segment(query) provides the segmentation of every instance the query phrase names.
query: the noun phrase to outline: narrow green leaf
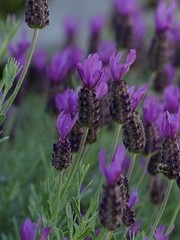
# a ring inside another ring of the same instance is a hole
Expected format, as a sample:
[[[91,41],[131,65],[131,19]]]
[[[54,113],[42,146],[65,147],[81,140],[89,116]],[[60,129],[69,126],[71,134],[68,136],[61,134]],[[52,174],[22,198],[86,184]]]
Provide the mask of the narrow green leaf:
[[[0,126],[1,126],[5,118],[5,114],[0,114]]]

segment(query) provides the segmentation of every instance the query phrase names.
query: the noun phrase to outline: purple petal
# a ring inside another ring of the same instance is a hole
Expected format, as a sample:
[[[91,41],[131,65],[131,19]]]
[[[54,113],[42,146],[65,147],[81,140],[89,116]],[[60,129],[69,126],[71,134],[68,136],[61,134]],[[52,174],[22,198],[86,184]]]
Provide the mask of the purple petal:
[[[135,92],[134,93],[132,97],[132,100],[133,110],[137,110],[136,109],[138,106],[140,102],[143,98],[146,92],[147,92],[148,86],[149,85],[145,84],[143,85]]]
[[[136,205],[139,201],[139,197],[137,191],[134,191],[131,195],[128,203],[128,207],[131,209],[135,207],[133,206]]]
[[[51,227],[46,227],[42,229],[42,233],[40,239],[41,240],[48,240],[48,237],[52,230]]]
[[[79,29],[79,23],[78,19],[74,18],[76,17],[69,16],[65,18],[64,25],[66,34],[68,37],[69,38],[73,38],[77,33]]]
[[[91,19],[90,26],[92,34],[93,35],[99,35],[105,25],[105,17],[102,15],[98,15],[96,16]]]
[[[158,100],[156,97],[152,96],[148,96],[145,100],[143,106],[143,114],[144,118],[147,123],[152,123],[158,118],[158,114],[159,115],[161,110],[159,105]]]
[[[78,114],[77,113],[73,119],[71,119],[70,115],[65,113],[66,112],[61,112],[58,117],[57,120],[56,125],[60,135],[61,139],[65,139],[67,136],[69,132],[70,132],[78,118]]]
[[[68,103],[69,95],[69,89],[66,90],[62,93],[57,94],[55,98],[55,102],[56,106],[59,111],[59,112],[64,111],[65,113],[69,113],[69,107]]]
[[[36,240],[36,238],[39,226],[39,223],[34,223],[30,220],[32,219],[27,218],[29,219],[27,219],[22,223],[20,233],[21,236],[21,240]]]
[[[72,117],[76,116],[75,115],[78,111],[78,96],[76,92],[71,89],[69,89],[68,103],[69,107],[69,112],[70,112]]]
[[[110,58],[114,53],[115,55],[116,47],[116,46],[114,42],[108,41],[102,41],[99,46],[98,49],[98,53],[100,57],[100,58],[104,65],[105,65],[109,64]]]
[[[108,91],[108,87],[107,83],[103,82],[99,84],[96,88],[96,93],[99,99],[100,99],[104,96],[107,95]]]
[[[169,112],[172,113],[176,113],[178,109],[179,105],[180,97],[180,91],[179,87],[173,86],[175,85],[171,85],[169,86],[164,89],[163,96],[164,106],[164,110]]]

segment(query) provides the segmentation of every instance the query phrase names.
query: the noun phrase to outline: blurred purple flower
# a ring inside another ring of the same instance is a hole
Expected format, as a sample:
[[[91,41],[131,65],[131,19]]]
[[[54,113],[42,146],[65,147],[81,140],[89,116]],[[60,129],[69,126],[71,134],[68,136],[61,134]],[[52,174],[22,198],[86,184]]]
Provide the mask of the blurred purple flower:
[[[60,135],[61,139],[64,140],[75,124],[78,118],[78,112],[72,119],[70,115],[71,114],[68,114],[63,111],[59,114],[59,115],[56,122],[56,126]]]
[[[108,65],[110,60],[110,58],[114,53],[115,55],[116,49],[116,44],[114,42],[110,41],[105,40],[107,41],[102,41],[99,46],[98,49],[98,53],[103,64],[104,65]]]
[[[143,112],[144,120],[148,123],[153,123],[157,118],[160,113],[160,108],[158,100],[155,96],[147,96],[145,100],[143,106]]]
[[[39,49],[34,52],[32,61],[35,67],[40,71],[45,69],[47,63],[47,59],[46,52],[44,50],[40,49]]]
[[[105,177],[108,184],[110,185],[114,185],[116,184],[119,177],[122,171],[122,164],[124,160],[126,154],[126,150],[124,146],[125,145],[119,145],[117,148],[112,160],[111,164],[107,167],[105,163],[106,159],[106,155],[105,150],[101,149],[99,153],[99,160],[100,168]]]
[[[85,59],[84,63],[79,63],[77,66],[78,73],[84,85],[91,88],[95,88],[98,83],[100,80],[103,72],[102,63],[98,54],[96,53],[94,54],[90,54],[86,60]]]
[[[134,10],[136,9],[137,5],[137,1],[135,0],[125,0],[127,1],[121,0],[115,0],[115,6],[119,13],[123,15],[131,15]]]
[[[140,226],[139,222],[136,222],[129,227],[127,235],[130,237],[127,239],[131,238],[129,239],[133,238],[134,235],[135,237],[140,230]]]
[[[143,84],[136,92],[135,90],[135,86],[131,86],[133,87],[129,88],[129,92],[131,96],[132,100],[132,102],[133,110],[135,111],[141,101],[145,95],[148,89],[148,85],[147,84]]]
[[[128,204],[128,207],[131,209],[133,209],[135,205],[139,202],[139,198],[138,193],[139,192],[135,191],[131,194]]]
[[[9,51],[12,56],[13,57],[17,60],[20,65],[24,65],[26,57],[25,59],[25,56],[26,52],[28,49],[30,45],[30,41],[27,38],[27,33],[26,31],[22,31],[21,38],[17,44],[15,45],[14,45],[10,43],[8,47]]]
[[[97,85],[96,89],[96,93],[98,98],[100,99],[106,95],[107,95],[108,91],[108,86],[106,82],[101,82]]]
[[[169,86],[165,88],[163,94],[164,110],[169,112],[172,113],[176,113],[178,110],[180,99],[180,91],[179,87],[173,85],[169,85]]]
[[[167,111],[163,113],[164,114],[160,116],[162,117],[159,117],[159,126],[162,138],[163,137],[175,137],[177,134],[179,130],[180,124],[180,105],[177,114],[171,114]]]
[[[79,29],[79,22],[77,18],[70,16],[69,16],[65,18],[64,23],[65,32],[67,36],[67,38],[71,39],[74,38],[77,33]]]
[[[100,34],[103,29],[105,25],[106,21],[105,17],[102,15],[98,15],[96,16],[95,16],[91,19],[90,24],[90,29],[93,36],[96,36]]]
[[[165,31],[171,28],[173,24],[173,19],[174,11],[176,6],[175,1],[171,1],[171,3],[169,7],[167,6],[166,1],[162,0],[161,0],[158,5],[156,10],[155,17],[155,23],[157,32],[160,32]]]
[[[57,94],[55,98],[55,102],[56,106],[59,111],[59,112],[64,111],[66,113],[70,114],[72,118],[75,116],[78,111],[78,96],[76,92],[71,89],[68,88],[62,93]]]
[[[157,228],[155,232],[155,236],[156,240],[169,240],[169,236],[173,230],[174,228],[174,226],[171,227],[166,236],[164,233],[165,229],[165,226],[161,225],[158,227]]]
[[[122,53],[121,52],[116,55],[116,56],[114,55],[111,57],[110,62],[111,71],[113,78],[113,79],[118,81],[122,80],[129,70],[131,65],[133,64],[136,58],[136,51],[135,49],[131,49],[126,59],[125,64],[121,64],[120,62],[122,57]]]
[[[37,235],[38,231],[39,228],[42,221],[41,220],[40,218],[37,223],[32,222],[31,219],[28,218],[22,223],[20,232],[21,240],[36,240]],[[51,227],[44,227],[46,228],[42,228],[42,233],[40,239],[41,240],[47,240],[49,235],[51,232]]]
[[[175,76],[175,68],[172,66],[174,65],[168,64],[165,65],[165,70],[167,77],[168,84],[172,84]]]

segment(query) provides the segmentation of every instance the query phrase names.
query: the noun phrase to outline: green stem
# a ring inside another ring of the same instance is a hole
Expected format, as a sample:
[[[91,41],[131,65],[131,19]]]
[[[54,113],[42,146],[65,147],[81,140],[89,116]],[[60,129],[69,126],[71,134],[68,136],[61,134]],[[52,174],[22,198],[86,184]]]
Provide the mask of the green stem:
[[[60,204],[61,192],[62,188],[61,185],[62,185],[63,171],[59,174],[59,187],[58,198],[57,205],[57,209],[55,217],[55,226],[58,227],[56,226],[58,222],[58,217],[60,208]]]
[[[151,154],[149,154],[146,160],[146,162],[143,173],[142,173],[140,178],[137,184],[137,187],[135,188],[140,189],[140,187],[143,181],[146,174],[149,163],[151,156]]]
[[[108,232],[107,233],[105,237],[105,240],[111,240],[112,234],[114,234],[110,231]]]
[[[25,65],[23,69],[19,79],[15,88],[12,94],[5,104],[2,109],[2,114],[6,113],[8,109],[9,109],[16,97],[21,87],[27,72],[31,61],[36,44],[38,35],[39,29],[34,29],[33,35],[29,51],[28,52],[28,53]]]
[[[180,210],[180,201],[176,208],[171,220],[168,228],[166,232],[166,235],[168,233],[170,229],[173,225]]]
[[[110,158],[110,162],[113,157],[115,153],[118,143],[121,130],[122,126],[123,125],[117,124],[116,125],[115,134],[114,135],[112,143],[111,151]]]
[[[155,221],[153,226],[149,235],[149,237],[151,240],[157,227],[162,216],[166,206],[167,202],[169,198],[170,193],[173,185],[173,180],[170,180],[168,183],[168,185],[164,199],[158,214]]]
[[[88,132],[89,129],[87,128],[85,128],[83,134],[80,145],[78,152],[76,156],[76,159],[74,161],[74,166],[72,167],[70,172],[69,173],[69,177],[68,175],[67,181],[63,189],[62,195],[60,196],[63,196],[65,192],[68,188],[70,184],[72,179],[73,179],[75,173],[76,173],[78,165],[79,165],[81,158],[83,153],[84,147],[86,140]]]
[[[129,168],[127,176],[130,182],[130,179],[132,175],[133,169],[134,167],[137,154],[135,153],[131,162]]]

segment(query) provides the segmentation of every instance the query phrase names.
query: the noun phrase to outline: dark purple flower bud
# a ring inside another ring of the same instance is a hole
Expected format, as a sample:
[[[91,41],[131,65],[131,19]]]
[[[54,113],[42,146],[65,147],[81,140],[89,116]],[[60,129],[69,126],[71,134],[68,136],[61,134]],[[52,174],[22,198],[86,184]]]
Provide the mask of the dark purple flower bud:
[[[103,29],[105,25],[106,21],[104,16],[102,15],[96,15],[98,16],[94,16],[91,20],[90,23],[90,27],[92,35],[95,36],[99,35]]]
[[[109,64],[110,58],[114,53],[115,55],[116,50],[116,46],[114,42],[110,41],[102,41],[99,46],[98,49],[98,53],[103,64],[103,65],[107,65]]]
[[[132,98],[132,101],[133,111],[135,111],[141,101],[144,97],[146,92],[147,92],[148,88],[148,86],[149,85],[145,84],[143,85],[136,91],[135,92],[135,87],[131,87],[129,90],[129,92]]]
[[[79,63],[77,67],[77,68],[80,78],[85,86],[89,87],[90,88],[95,88],[95,87],[98,83],[101,77],[103,72],[102,63],[98,54],[97,53],[95,54],[90,54],[87,59],[84,63]]]
[[[78,96],[76,92],[71,89],[68,88],[68,89],[63,92],[65,93],[61,93],[57,94],[55,100],[56,106],[59,111],[59,112],[63,111],[70,114],[72,118],[75,116],[78,111]]]
[[[110,62],[111,72],[114,80],[118,81],[122,80],[129,70],[131,65],[133,64],[136,58],[136,51],[135,49],[131,49],[126,59],[125,64],[121,64],[120,62],[122,57],[122,53],[118,53],[115,57],[115,55],[111,57]]]
[[[57,119],[56,126],[60,135],[60,136],[62,140],[66,138],[68,134],[71,130],[76,122],[78,118],[78,114],[76,114],[73,119],[71,117],[68,113],[67,115],[64,111],[60,113]]]
[[[178,110],[180,98],[180,91],[179,87],[172,85],[169,86],[164,89],[163,95],[164,109],[164,110],[169,112],[172,113],[176,113]]]
[[[168,8],[165,1],[160,1],[157,7],[155,15],[155,23],[157,32],[160,32],[165,31],[171,28],[173,23],[173,19],[174,11],[176,6],[175,1],[172,1],[169,7]]]
[[[119,145],[117,148],[117,149],[110,165],[107,167],[105,163],[106,158],[106,154],[104,150],[102,149],[100,150],[99,155],[99,162],[101,170],[105,177],[108,185],[112,186],[117,184],[117,181],[122,171],[122,164],[124,160],[126,154],[126,150],[124,146],[125,145]]]
[[[139,202],[139,198],[138,193],[139,192],[135,191],[131,194],[128,204],[128,207],[131,209],[133,209],[135,205]]]
[[[167,234],[164,233],[165,229],[165,226],[161,225],[159,226],[158,226],[156,230],[154,235],[155,235],[156,240],[169,240],[169,236],[173,230],[174,228],[174,226],[171,227]]]
[[[161,136],[165,138],[169,138],[168,137],[172,138],[176,136],[180,126],[180,108],[179,106],[178,113],[176,114],[171,114],[167,111],[163,114],[161,118],[159,124],[160,122],[161,129],[160,127],[161,132]]]
[[[158,100],[155,96],[147,96],[145,100],[143,106],[143,116],[145,121],[150,124],[154,122],[157,118],[160,112],[160,108]]]

